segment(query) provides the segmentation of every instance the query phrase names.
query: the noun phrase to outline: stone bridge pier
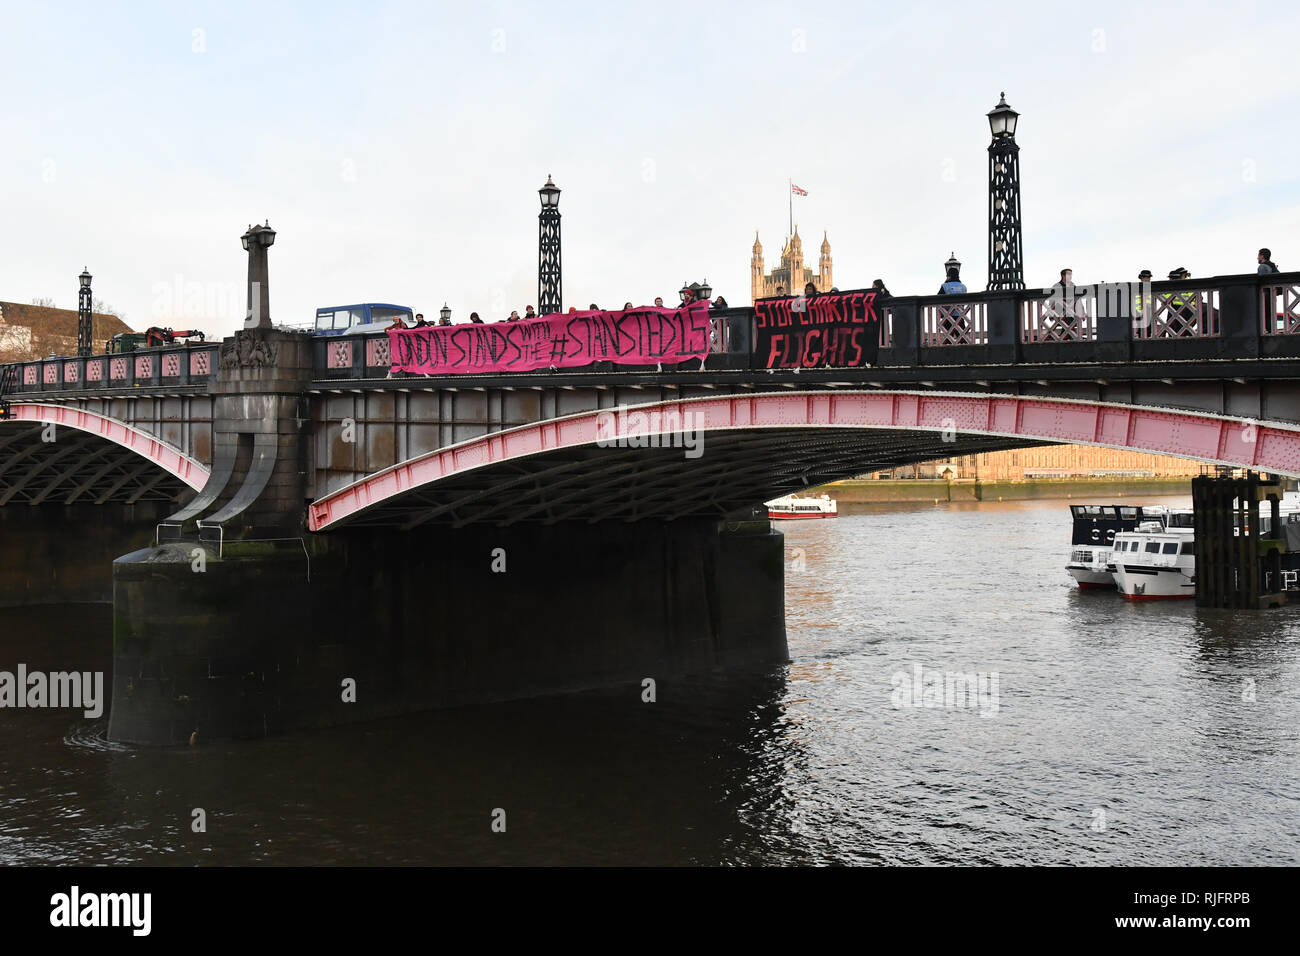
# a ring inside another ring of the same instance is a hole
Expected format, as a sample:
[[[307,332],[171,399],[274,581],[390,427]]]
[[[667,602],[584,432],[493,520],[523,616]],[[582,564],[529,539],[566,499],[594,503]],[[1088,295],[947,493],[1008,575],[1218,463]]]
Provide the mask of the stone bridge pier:
[[[715,668],[767,669],[786,660],[783,539],[765,519],[727,522],[700,518],[660,521],[451,526],[429,523],[409,528],[348,527],[319,535],[305,530],[314,440],[309,337],[266,330],[247,330],[224,342],[214,384],[212,474],[192,501],[160,520],[158,542],[120,557],[113,563],[114,671],[109,736],[116,741],[160,745],[254,736],[401,714],[415,710],[528,696],[626,682],[629,695],[641,695],[642,680],[662,681]]]

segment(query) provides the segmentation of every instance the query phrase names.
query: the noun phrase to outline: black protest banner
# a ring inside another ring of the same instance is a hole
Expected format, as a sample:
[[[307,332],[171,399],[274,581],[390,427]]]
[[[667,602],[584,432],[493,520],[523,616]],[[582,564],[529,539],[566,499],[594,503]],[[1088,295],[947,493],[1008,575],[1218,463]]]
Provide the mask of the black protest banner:
[[[866,367],[875,363],[878,351],[880,320],[875,290],[762,300],[755,302],[755,328],[754,359],[757,367],[769,368]]]

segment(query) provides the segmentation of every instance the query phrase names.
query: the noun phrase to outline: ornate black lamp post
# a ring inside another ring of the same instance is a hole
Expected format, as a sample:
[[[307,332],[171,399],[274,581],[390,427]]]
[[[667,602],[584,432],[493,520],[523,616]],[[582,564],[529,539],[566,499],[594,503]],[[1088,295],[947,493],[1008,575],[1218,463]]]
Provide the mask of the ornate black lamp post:
[[[248,308],[244,328],[253,328],[268,329],[272,328],[269,310],[269,272],[267,251],[274,241],[276,233],[269,225],[269,221],[263,226],[251,226],[241,238],[242,247],[249,253],[248,268]]]
[[[562,308],[561,269],[561,222],[558,208],[560,189],[554,185],[549,173],[547,182],[539,191],[541,206],[539,217],[538,315],[546,315],[560,312]]]
[[[1018,147],[1014,139],[1018,115],[1006,102],[1003,92],[999,104],[987,114],[993,139],[988,149],[990,160],[988,290],[1024,290]]]
[[[450,322],[452,311],[445,302],[439,313],[440,317],[440,324],[447,325],[452,323]]]
[[[77,355],[83,357],[91,356],[92,348],[92,335],[93,329],[91,275],[86,268],[79,276],[78,321],[78,334]]]

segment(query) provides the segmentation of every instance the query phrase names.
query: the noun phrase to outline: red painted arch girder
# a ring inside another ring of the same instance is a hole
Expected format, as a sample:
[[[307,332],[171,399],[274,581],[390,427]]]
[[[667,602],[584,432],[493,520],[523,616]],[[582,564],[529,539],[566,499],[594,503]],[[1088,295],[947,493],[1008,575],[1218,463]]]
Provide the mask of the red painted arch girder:
[[[1176,456],[1300,477],[1300,425],[1260,422],[1181,410],[1071,400],[958,393],[874,391],[866,392],[819,392],[707,397],[625,407],[629,413],[666,417],[692,415],[689,426],[707,431],[788,428],[856,428],[962,432],[1102,446]],[[598,440],[682,429],[659,426],[653,416],[647,424],[614,413],[621,409],[599,409],[506,430],[441,449],[377,473],[319,499],[309,506],[308,527],[319,532],[365,509],[425,485],[476,468],[561,449],[597,444]]]
[[[209,469],[171,444],[123,422],[81,409],[67,406],[36,403],[12,403],[9,419],[37,423],[49,423],[96,435],[147,458],[195,490],[201,489],[208,479]]]

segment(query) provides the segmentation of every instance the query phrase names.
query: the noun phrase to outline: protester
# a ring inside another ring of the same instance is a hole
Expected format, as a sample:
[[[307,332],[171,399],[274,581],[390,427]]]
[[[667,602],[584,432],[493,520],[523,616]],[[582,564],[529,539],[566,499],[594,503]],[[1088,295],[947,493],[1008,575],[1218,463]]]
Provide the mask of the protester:
[[[947,279],[941,286],[938,294],[965,294],[967,290],[966,286],[960,281],[958,268],[949,268],[947,271]]]
[[[891,296],[882,279],[877,278],[873,281],[871,289],[877,294],[877,298],[887,298]]]
[[[804,290],[804,297],[812,297],[818,295],[818,290],[813,282],[810,281],[806,283]]]
[[[657,308],[665,308],[662,297],[658,296],[654,300],[654,306]]]
[[[533,319],[538,317],[532,305],[527,305],[523,319]]]
[[[786,295],[786,291],[784,285],[778,285],[776,292],[776,296],[781,297]]]
[[[417,328],[427,327],[429,323],[425,321],[424,317],[422,313],[416,313],[414,324],[410,327]]]
[[[483,324],[483,320],[482,320],[477,312],[471,312],[469,322],[477,324]]]
[[[512,310],[506,321],[519,321],[520,317],[517,310]]]
[[[1267,248],[1261,248],[1257,255],[1258,267],[1257,274],[1271,274],[1280,272],[1280,269],[1271,261],[1271,251]]]
[[[724,309],[728,308],[728,304],[723,296],[719,295],[713,303],[711,308]]]
[[[633,309],[634,307],[631,301],[626,301],[623,310],[625,311]]]
[[[450,315],[445,315],[441,314],[437,323],[438,326],[449,326],[453,324],[451,320]]]
[[[589,306],[589,310],[594,311],[599,311],[599,306],[595,303],[591,303]]]

